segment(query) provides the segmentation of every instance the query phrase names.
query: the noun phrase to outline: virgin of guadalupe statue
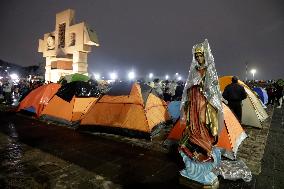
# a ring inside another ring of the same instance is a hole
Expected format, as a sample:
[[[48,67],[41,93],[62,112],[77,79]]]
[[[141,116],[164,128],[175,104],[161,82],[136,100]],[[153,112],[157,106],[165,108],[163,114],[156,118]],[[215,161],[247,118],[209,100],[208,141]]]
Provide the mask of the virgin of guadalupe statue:
[[[218,178],[212,171],[213,168],[217,166],[221,158],[221,154],[219,149],[214,146],[218,142],[218,137],[223,126],[223,111],[219,84],[213,56],[207,39],[202,43],[194,45],[192,51],[193,57],[185,87],[183,93],[181,107],[181,124],[185,124],[186,128],[180,141],[179,150],[185,164],[185,169],[180,171],[181,175],[189,179],[205,184],[212,184]]]

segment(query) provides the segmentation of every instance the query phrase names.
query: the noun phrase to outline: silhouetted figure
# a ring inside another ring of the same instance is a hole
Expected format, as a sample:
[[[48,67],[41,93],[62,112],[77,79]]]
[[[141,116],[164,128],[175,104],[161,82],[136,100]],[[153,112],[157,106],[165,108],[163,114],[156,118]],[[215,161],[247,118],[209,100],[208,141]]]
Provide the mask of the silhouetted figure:
[[[277,108],[281,108],[283,99],[283,94],[284,94],[283,90],[283,86],[277,85],[276,86],[276,92],[275,93],[277,101]]]
[[[182,82],[178,82],[178,84],[176,88],[175,93],[174,100],[180,101],[181,100],[184,88],[184,84]]]
[[[164,98],[163,95],[163,91],[161,86],[160,81],[158,78],[154,79],[153,83],[154,81],[154,87],[153,87],[159,96],[159,97],[163,99]]]
[[[6,104],[11,105],[12,103],[12,90],[13,84],[11,80],[6,80],[3,85],[3,91],[4,99]]]
[[[164,92],[163,93],[164,99],[166,102],[171,101],[170,87],[170,83],[167,79],[164,84]]]
[[[275,97],[275,89],[272,85],[267,88],[268,100],[268,104],[266,105],[272,104],[270,105],[274,105]]]
[[[238,79],[235,75],[232,79],[232,83],[226,86],[224,90],[223,95],[224,99],[228,101],[228,105],[230,109],[231,109],[241,123],[242,117],[242,100],[246,99],[247,97],[244,87],[239,84],[238,83]]]

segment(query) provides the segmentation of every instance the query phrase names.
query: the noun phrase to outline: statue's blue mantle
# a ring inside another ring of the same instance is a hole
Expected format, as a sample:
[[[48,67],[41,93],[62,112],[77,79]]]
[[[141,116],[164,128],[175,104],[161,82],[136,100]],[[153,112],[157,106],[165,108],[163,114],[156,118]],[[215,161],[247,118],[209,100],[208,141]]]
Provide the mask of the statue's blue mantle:
[[[191,159],[187,156],[181,151],[179,151],[182,157],[185,164],[185,169],[181,170],[180,173],[182,176],[192,180],[196,181],[205,185],[212,185],[216,179],[218,179],[216,175],[212,172],[213,168],[217,167],[219,164],[221,160],[221,153],[220,149],[216,148],[213,148],[212,152],[213,162],[204,162],[204,163],[196,161],[192,159]]]

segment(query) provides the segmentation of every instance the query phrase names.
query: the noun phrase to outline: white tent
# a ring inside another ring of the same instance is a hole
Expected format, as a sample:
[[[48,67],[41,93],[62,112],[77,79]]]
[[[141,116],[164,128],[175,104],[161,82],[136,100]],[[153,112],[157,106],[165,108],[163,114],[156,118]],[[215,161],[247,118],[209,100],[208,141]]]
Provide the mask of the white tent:
[[[246,86],[244,86],[245,90],[248,95],[248,97],[243,101],[242,114],[242,123],[245,125],[253,126],[255,127],[262,128],[262,127],[261,123],[265,121],[268,117],[268,115],[264,108],[263,108],[262,104],[255,94],[254,94],[252,90],[251,90]]]
[[[263,107],[260,100],[258,98],[254,93],[246,84],[239,80],[239,84],[240,84],[244,87],[248,97],[244,100],[243,99],[242,116],[242,124],[255,127],[262,128],[262,124],[261,123],[265,121],[268,117],[267,113]],[[233,76],[224,76],[219,78],[220,88],[222,92],[224,91],[225,87],[231,83],[232,77]]]

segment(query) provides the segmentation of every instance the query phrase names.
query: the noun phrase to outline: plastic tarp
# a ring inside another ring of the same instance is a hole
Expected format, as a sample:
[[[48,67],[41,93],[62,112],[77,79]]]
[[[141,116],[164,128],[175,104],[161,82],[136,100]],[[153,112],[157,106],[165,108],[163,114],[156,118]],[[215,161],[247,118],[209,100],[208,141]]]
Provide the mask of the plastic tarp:
[[[250,170],[245,164],[242,160],[232,161],[226,160],[222,160],[221,162],[213,171],[216,175],[220,175],[225,179],[229,180],[233,180],[235,181],[239,179],[243,179],[246,182],[250,182],[252,179],[252,174]]]
[[[99,93],[96,87],[91,86],[89,83],[81,81],[76,81],[74,82],[68,83],[64,85],[60,88],[56,94],[59,97],[63,99],[68,102],[70,102],[73,98],[74,96],[79,97],[98,97],[99,95]]]

